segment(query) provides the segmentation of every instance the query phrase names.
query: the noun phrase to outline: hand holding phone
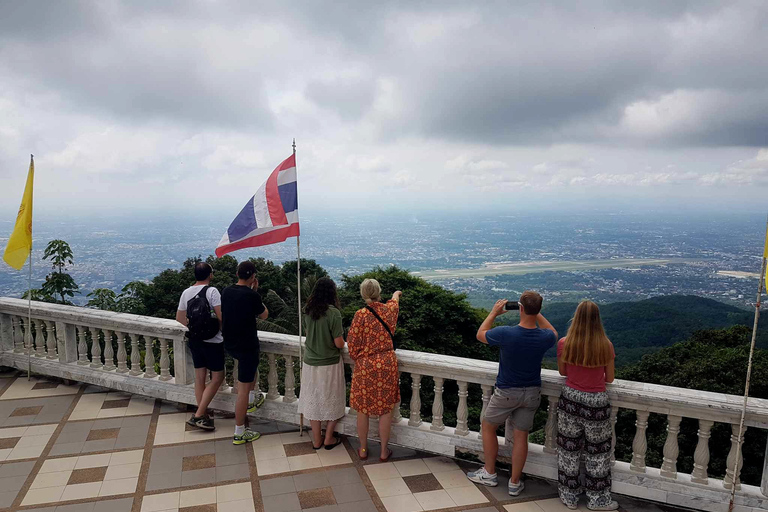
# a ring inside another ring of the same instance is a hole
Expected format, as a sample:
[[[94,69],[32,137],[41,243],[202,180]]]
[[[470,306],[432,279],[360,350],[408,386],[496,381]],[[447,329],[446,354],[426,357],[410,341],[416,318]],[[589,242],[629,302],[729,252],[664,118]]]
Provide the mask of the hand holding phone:
[[[518,301],[506,301],[504,309],[508,311],[513,310],[519,310],[520,306]]]

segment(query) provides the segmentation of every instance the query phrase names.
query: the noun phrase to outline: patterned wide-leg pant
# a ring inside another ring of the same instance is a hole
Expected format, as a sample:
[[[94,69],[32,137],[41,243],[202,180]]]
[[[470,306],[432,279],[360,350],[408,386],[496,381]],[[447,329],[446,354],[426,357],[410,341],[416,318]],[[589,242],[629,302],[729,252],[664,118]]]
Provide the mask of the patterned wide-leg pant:
[[[611,455],[612,433],[610,418],[610,405],[607,394],[603,392],[592,393],[579,391],[564,385],[558,405],[558,490],[561,501],[568,506],[577,504],[579,495],[586,489],[589,508],[608,505],[611,501]],[[582,451],[585,455],[586,473],[583,490],[579,477]]]

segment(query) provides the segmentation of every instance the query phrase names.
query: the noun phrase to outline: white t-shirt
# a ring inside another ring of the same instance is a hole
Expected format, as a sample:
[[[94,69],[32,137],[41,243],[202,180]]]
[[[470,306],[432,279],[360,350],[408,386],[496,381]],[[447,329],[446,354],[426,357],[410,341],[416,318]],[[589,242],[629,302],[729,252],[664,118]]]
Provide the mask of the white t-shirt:
[[[194,285],[186,289],[183,293],[182,293],[178,307],[178,311],[187,311],[187,303],[200,292],[204,285]],[[221,296],[219,291],[211,285],[206,292],[206,297],[211,307],[221,306]],[[223,343],[223,337],[220,330],[215,337],[204,341],[211,343]]]

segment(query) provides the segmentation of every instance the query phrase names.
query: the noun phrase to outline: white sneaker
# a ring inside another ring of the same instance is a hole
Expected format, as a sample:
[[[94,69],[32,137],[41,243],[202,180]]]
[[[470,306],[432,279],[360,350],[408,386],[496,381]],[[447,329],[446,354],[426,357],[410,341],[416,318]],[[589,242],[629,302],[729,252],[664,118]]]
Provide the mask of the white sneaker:
[[[508,494],[511,496],[518,496],[524,489],[524,484],[521,479],[516,485],[510,480],[508,484]]]
[[[494,487],[498,485],[497,474],[489,474],[483,465],[479,470],[472,472],[466,473],[469,480],[479,484],[487,486]]]

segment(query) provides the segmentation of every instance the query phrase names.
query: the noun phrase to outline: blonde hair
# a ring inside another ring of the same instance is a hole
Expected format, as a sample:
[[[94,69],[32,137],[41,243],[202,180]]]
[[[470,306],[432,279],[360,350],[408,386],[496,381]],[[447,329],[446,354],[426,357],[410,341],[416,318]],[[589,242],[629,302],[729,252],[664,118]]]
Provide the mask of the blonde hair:
[[[605,333],[601,320],[598,306],[593,302],[585,300],[578,305],[566,336],[561,358],[562,362],[573,365],[591,368],[605,366],[609,364],[612,359],[611,343]]]
[[[373,302],[380,302],[381,298],[381,287],[377,280],[373,279],[365,279],[360,286],[360,292],[362,297],[366,303]]]

